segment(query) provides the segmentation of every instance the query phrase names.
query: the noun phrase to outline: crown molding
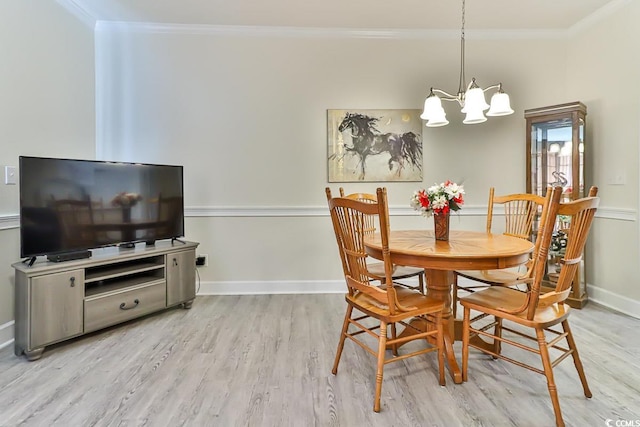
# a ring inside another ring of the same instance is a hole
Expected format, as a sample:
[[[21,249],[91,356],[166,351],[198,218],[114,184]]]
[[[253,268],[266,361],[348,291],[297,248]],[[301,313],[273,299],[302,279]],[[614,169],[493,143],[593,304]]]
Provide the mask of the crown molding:
[[[370,39],[422,40],[457,40],[461,37],[459,30],[394,29],[363,29],[300,27],[239,26],[174,24],[135,22],[107,21],[98,21],[95,28],[97,32],[143,33],[156,34],[173,34],[264,37],[317,38],[331,38],[340,39],[347,38]],[[555,39],[566,38],[567,30],[497,30],[467,30],[465,34],[466,39],[487,40],[518,39]]]
[[[606,4],[594,12],[575,24],[567,30],[568,37],[572,37],[587,30],[615,12],[630,3],[631,3],[631,0],[615,0]]]
[[[55,0],[84,23],[98,31],[138,33],[200,34],[224,36],[285,37],[308,38],[350,38],[373,39],[396,39],[457,40],[460,35],[459,30],[393,29],[359,29],[337,28],[299,27],[207,25],[112,21],[100,20],[78,0]],[[631,2],[631,0],[614,0],[565,30],[537,30],[531,29],[509,30],[467,30],[465,36],[469,39],[490,40],[517,39],[521,40],[540,39],[559,39],[571,37],[589,28]]]
[[[62,6],[82,22],[91,28],[95,29],[97,21],[96,17],[94,16],[82,6],[75,0],[56,0],[56,2]]]

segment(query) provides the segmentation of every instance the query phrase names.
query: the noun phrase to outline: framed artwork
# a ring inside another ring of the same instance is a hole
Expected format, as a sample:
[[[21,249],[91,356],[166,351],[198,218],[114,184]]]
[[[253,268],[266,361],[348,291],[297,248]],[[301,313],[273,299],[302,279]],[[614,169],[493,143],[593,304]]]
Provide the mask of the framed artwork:
[[[392,109],[382,110],[368,109],[360,110],[328,109],[327,115],[328,157],[328,182],[376,182],[399,181],[423,181],[422,121],[419,116],[421,110],[413,109]]]

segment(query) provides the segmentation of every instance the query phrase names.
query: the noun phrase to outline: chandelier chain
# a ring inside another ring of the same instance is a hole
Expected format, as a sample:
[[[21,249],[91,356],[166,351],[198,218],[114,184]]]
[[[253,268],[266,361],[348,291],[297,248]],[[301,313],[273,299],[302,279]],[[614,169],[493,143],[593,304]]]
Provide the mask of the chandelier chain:
[[[461,99],[466,89],[465,87],[466,83],[465,72],[465,0],[462,0],[461,39],[460,61],[461,65],[459,80],[458,97]]]

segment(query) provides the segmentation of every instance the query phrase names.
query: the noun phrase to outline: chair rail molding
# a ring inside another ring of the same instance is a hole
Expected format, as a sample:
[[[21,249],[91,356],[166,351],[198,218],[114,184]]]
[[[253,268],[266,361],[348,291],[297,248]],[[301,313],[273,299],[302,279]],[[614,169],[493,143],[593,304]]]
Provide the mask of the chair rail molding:
[[[315,217],[330,216],[327,206],[282,206],[278,207],[270,206],[227,206],[203,207],[193,206],[185,208],[185,217]],[[637,221],[637,211],[633,209],[600,207],[596,214],[596,218],[626,221]],[[0,214],[0,230],[19,228],[19,214]],[[487,207],[480,205],[466,205],[465,208],[455,214],[463,216],[486,216]],[[395,206],[390,206],[389,211],[391,216],[416,216],[417,214],[411,207]],[[504,215],[502,211],[496,209],[495,215]]]
[[[309,217],[330,216],[327,206],[205,206],[185,207],[185,217]],[[625,221],[637,221],[637,211],[633,209],[610,207],[599,207],[595,217],[600,218]],[[487,212],[487,205],[465,205],[464,209],[457,211],[454,215],[469,216],[485,216]],[[397,205],[389,207],[390,216],[414,216],[419,215],[410,207]],[[503,215],[504,212],[496,207],[495,215]]]
[[[0,215],[0,230],[7,229],[19,228],[19,214],[8,214],[10,215],[4,214],[6,215]]]

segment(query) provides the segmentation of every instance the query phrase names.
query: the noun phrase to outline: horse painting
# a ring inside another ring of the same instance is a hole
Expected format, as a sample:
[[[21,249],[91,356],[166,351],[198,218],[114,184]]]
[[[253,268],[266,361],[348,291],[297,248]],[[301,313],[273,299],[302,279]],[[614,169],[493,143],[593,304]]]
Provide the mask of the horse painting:
[[[342,135],[347,132],[346,136],[351,138],[344,138],[344,150],[340,155],[344,157],[353,156],[357,157],[357,180],[362,181],[375,179],[368,169],[368,161],[373,156],[380,157],[376,165],[386,160],[387,178],[378,180],[411,180],[415,181],[422,180],[422,143],[420,135],[411,130],[404,132],[381,132],[380,128],[382,117],[377,117],[359,112],[347,112],[339,123],[337,131]],[[423,125],[419,120],[415,119],[414,124]],[[334,161],[340,154],[333,154]],[[380,171],[376,175],[381,176]]]

